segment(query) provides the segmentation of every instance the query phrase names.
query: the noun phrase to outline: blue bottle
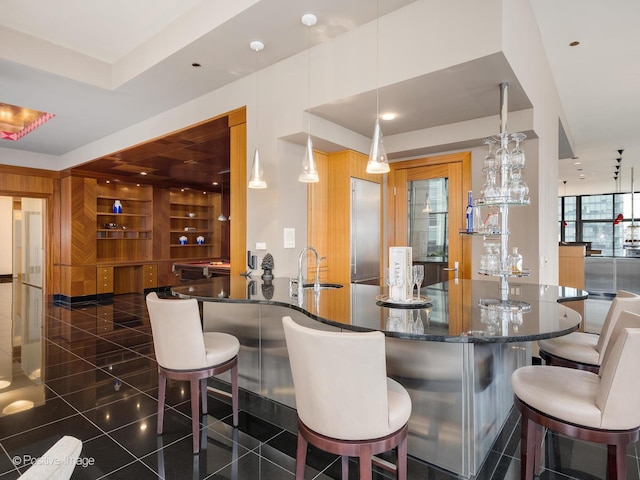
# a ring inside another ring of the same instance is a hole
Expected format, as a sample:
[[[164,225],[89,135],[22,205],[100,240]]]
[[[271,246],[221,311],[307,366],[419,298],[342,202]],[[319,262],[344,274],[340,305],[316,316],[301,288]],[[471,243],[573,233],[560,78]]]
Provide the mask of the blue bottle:
[[[122,206],[120,201],[116,199],[113,205],[112,210],[114,214],[118,214],[122,213]]]
[[[472,191],[468,191],[468,204],[466,210],[466,228],[467,232],[473,232],[474,230],[473,220],[474,216],[472,195]]]

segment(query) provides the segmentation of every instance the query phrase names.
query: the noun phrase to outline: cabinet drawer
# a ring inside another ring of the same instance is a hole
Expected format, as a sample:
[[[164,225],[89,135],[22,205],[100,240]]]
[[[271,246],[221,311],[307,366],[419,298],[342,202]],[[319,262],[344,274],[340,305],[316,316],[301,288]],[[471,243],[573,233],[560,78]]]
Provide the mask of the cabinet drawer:
[[[153,288],[157,287],[157,264],[145,264],[143,267],[144,288]]]
[[[98,294],[109,293],[113,293],[114,289],[114,271],[113,267],[98,267],[96,280],[97,282],[96,286],[96,290]]]

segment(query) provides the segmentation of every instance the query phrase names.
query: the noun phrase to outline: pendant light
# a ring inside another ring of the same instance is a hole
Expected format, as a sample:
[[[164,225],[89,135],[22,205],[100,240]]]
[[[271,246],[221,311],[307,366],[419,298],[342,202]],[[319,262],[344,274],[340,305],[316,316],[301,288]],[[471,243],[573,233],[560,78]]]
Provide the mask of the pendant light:
[[[218,217],[217,220],[221,222],[225,222],[229,219],[224,215],[224,210],[223,206],[224,202],[224,176],[221,181],[221,203],[220,201],[221,208],[221,212]],[[221,171],[220,174],[226,173],[228,171]]]
[[[248,188],[255,189],[263,189],[267,188],[267,184],[264,178],[260,160],[259,149],[256,147],[253,160],[250,179],[248,184]],[[258,82],[259,71],[258,58],[256,54],[256,143],[259,143],[259,117],[258,113],[259,103],[259,80]],[[255,40],[250,43],[250,48],[257,53],[264,49],[264,43],[258,40]]]
[[[310,50],[311,46],[310,37],[310,28],[317,23],[317,17],[314,15],[309,13],[302,16],[301,22],[308,27],[308,92],[308,136],[306,144],[302,170],[301,174],[299,176],[299,181],[305,183],[314,183],[319,182],[319,178],[315,163],[313,148],[310,132],[311,116],[311,100],[310,96],[311,86],[311,73]]]
[[[422,210],[423,213],[430,213],[432,210],[430,205],[429,196],[429,191],[427,190],[425,202],[425,204]]]
[[[377,5],[376,36],[376,118],[369,157],[366,169],[366,173],[377,174],[383,174],[389,172],[390,168],[388,162],[387,154],[383,144],[383,136],[380,128],[379,119],[379,0],[378,0]]]

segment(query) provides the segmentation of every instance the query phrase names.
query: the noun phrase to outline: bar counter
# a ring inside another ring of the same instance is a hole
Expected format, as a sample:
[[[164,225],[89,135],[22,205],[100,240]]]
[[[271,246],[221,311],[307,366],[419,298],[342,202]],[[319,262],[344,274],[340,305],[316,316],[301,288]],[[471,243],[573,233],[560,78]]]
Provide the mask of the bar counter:
[[[223,331],[237,336],[240,340],[239,371],[240,387],[295,408],[294,393],[281,319],[287,314],[302,325],[325,330],[379,330],[386,334],[387,374],[401,383],[411,395],[413,408],[409,424],[409,454],[466,478],[472,478],[478,473],[514,405],[509,375],[516,369],[531,363],[531,341],[567,334],[577,329],[581,320],[580,315],[561,302],[586,299],[587,292],[569,287],[509,283],[510,301],[514,304],[527,306],[528,311],[521,313],[490,314],[478,304],[495,304],[499,295],[499,282],[490,280],[458,280],[423,287],[420,292],[421,303],[390,305],[385,302],[386,288],[372,285],[353,284],[333,289],[303,289],[301,297],[286,277],[267,281],[236,276],[201,280],[171,288],[174,295],[199,299],[203,306],[203,329],[210,331]]]

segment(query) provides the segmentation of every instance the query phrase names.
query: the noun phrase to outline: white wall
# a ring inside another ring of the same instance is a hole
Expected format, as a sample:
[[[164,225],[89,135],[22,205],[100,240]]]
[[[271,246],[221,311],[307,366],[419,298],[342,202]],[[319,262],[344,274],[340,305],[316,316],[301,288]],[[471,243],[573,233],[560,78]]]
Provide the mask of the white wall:
[[[13,242],[12,233],[13,229],[12,224],[12,197],[8,197],[0,196],[0,232],[2,232],[2,239],[0,251],[0,275],[13,274],[12,261]]]
[[[255,250],[255,242],[265,242],[275,261],[275,273],[279,276],[295,276],[297,268],[297,254],[306,243],[306,186],[297,181],[303,154],[302,146],[282,139],[303,137],[307,130],[307,110],[310,96],[312,106],[339,101],[351,96],[503,51],[534,105],[533,110],[515,114],[512,126],[521,130],[534,129],[544,140],[527,142],[527,153],[530,157],[526,179],[536,200],[533,207],[523,211],[516,225],[517,231],[527,231],[526,240],[513,237],[524,254],[532,258],[545,257],[551,261],[539,279],[551,282],[557,273],[557,261],[552,250],[557,240],[548,224],[538,227],[538,215],[550,219],[555,213],[555,192],[552,200],[539,192],[538,185],[557,184],[557,98],[528,0],[486,0],[482,2],[467,0],[418,0],[379,19],[379,38],[375,21],[311,49],[311,91],[308,92],[307,51],[259,71],[259,118],[256,123],[256,75],[249,76],[110,136],[82,147],[59,158],[57,168],[61,170],[247,105],[247,169],[249,173],[255,145],[259,146],[268,189],[248,192],[247,223],[247,248]],[[494,117],[457,125],[385,138],[388,152],[407,150],[403,142],[427,142],[436,146],[495,134],[499,124]],[[312,116],[312,134],[347,148],[367,153],[369,139]],[[283,231],[284,227],[296,229],[296,249],[283,249]],[[474,191],[478,192],[482,184],[478,180],[482,157],[473,150]],[[535,161],[538,156],[544,159],[544,168]],[[372,125],[376,114],[372,107]],[[265,252],[255,252],[262,258]]]

